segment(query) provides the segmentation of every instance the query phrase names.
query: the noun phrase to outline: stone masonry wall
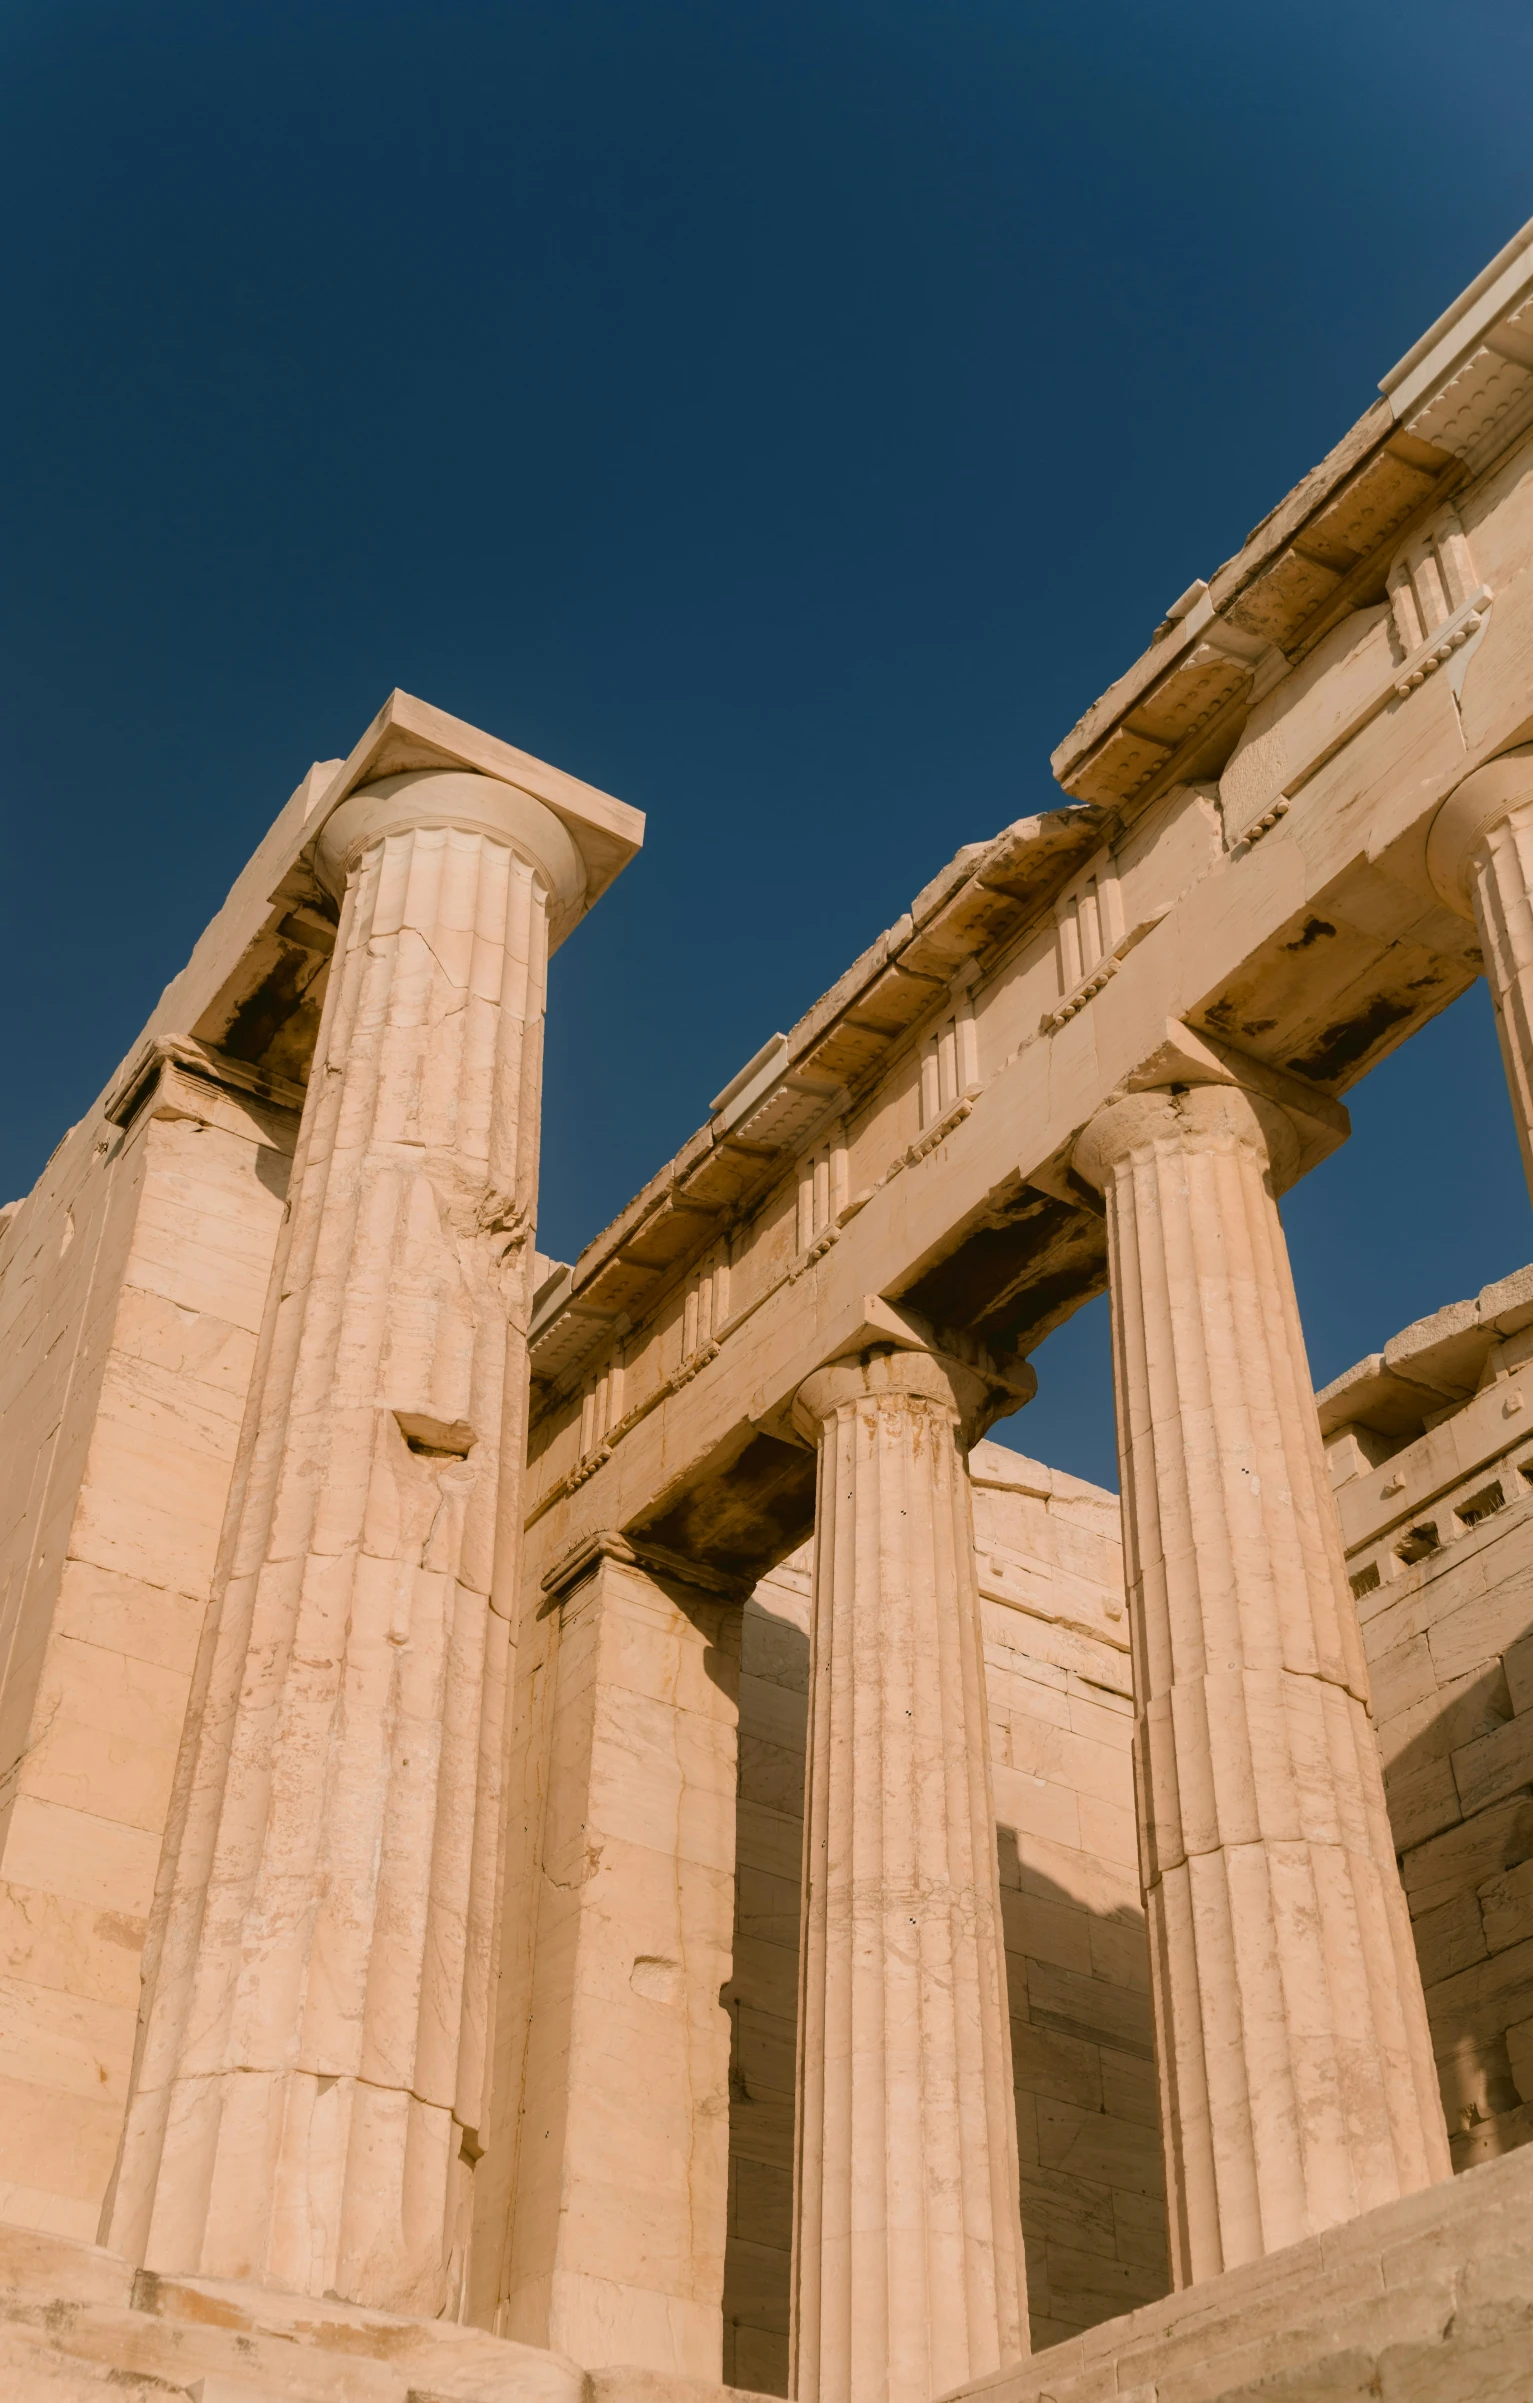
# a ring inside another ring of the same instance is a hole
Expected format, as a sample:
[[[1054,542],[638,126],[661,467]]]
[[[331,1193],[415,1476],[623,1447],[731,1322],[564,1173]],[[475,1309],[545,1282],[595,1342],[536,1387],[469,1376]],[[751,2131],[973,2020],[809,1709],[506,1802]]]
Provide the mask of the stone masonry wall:
[[[1527,1272],[1408,1331],[1321,1399],[1345,1540],[1368,1655],[1390,1810],[1415,1929],[1455,2168],[1465,2169],[1533,2139],[1533,1323],[1533,1275]],[[1478,1387],[1454,1403],[1452,1379]]]
[[[139,2004],[139,1968],[177,1753],[286,1187],[294,1120],[172,1070],[128,1130],[67,1144],[0,1238],[0,2023],[0,2221],[93,2239],[120,2135]]]

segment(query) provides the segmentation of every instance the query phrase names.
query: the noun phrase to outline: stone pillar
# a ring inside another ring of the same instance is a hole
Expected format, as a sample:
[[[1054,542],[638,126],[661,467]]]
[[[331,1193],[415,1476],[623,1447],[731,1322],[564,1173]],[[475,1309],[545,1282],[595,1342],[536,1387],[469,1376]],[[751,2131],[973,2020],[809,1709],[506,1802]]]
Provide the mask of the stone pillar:
[[[453,2312],[483,2099],[486,2012],[493,1973],[509,1610],[518,1551],[545,968],[550,926],[578,910],[585,876],[569,831],[542,803],[484,776],[439,771],[393,776],[351,796],[323,826],[317,863],[342,915],[234,1487],[151,1940],[130,2115],[105,2239],[155,2270],[236,2279],[429,2315]]]
[[[498,2331],[598,2368],[620,2363],[717,2383],[722,2373],[722,2294],[728,2196],[730,2014],[720,1998],[732,1968],[740,1604],[639,1564],[621,1537],[607,1537],[577,1566],[546,1618],[547,1650],[518,1687],[528,1698],[531,1881],[518,1913],[531,1952],[513,2004],[518,2052],[509,2076],[518,2127]]]
[[[1233,1086],[1206,1085],[1132,1094],[1103,1109],[1076,1144],[1075,1169],[1106,1198],[1126,1567],[1134,1673],[1141,1866],[1149,1926],[1174,2277],[1183,2286],[1273,2251],[1448,2175],[1448,2152],[1413,1941],[1395,1860],[1359,1636],[1326,1480],[1305,1351],[1274,1190],[1292,1181],[1299,1150],[1289,1119],[1272,1104]]]
[[[1428,833],[1427,860],[1433,884],[1448,907],[1477,925],[1530,1195],[1533,1191],[1533,745],[1495,758],[1469,776],[1442,804]]]
[[[795,2216],[793,2391],[800,2403],[919,2403],[1024,2358],[1027,2336],[1010,2045],[980,1620],[966,1454],[984,1388],[969,1367],[927,1350],[869,1351],[821,1369],[798,1391],[795,1423],[818,1441]]]

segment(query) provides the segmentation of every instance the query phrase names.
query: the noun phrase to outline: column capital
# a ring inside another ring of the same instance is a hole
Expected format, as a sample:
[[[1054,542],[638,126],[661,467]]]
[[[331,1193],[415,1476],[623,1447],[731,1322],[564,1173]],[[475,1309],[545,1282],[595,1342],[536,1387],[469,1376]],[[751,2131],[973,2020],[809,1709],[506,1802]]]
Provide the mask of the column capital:
[[[792,1403],[792,1423],[799,1433],[817,1445],[823,1426],[846,1404],[866,1400],[893,1408],[913,1402],[930,1404],[957,1424],[965,1449],[980,1437],[988,1426],[1030,1400],[1036,1391],[1036,1374],[1026,1362],[997,1363],[978,1343],[963,1342],[963,1355],[937,1340],[925,1344],[914,1334],[894,1342],[884,1335],[823,1365],[800,1385]]]
[[[1466,777],[1447,797],[1434,816],[1427,835],[1426,860],[1429,877],[1440,898],[1455,914],[1472,921],[1475,916],[1469,876],[1478,848],[1502,821],[1521,805],[1533,801],[1533,746],[1525,744],[1491,759]]]
[[[586,894],[586,869],[573,837],[556,813],[539,799],[500,780],[465,770],[416,769],[388,776],[354,790],[325,820],[316,847],[316,868],[322,882],[337,900],[343,896],[348,876],[366,850],[389,835],[434,827],[482,834],[512,850],[534,868],[546,886],[555,929],[579,916]]]
[[[1302,1144],[1288,1112],[1269,1097],[1232,1082],[1169,1085],[1121,1095],[1100,1109],[1076,1140],[1072,1166],[1084,1183],[1104,1192],[1114,1168],[1132,1153],[1172,1142],[1184,1148],[1210,1149],[1234,1141],[1255,1152],[1272,1177],[1275,1190],[1282,1191],[1295,1180]]]

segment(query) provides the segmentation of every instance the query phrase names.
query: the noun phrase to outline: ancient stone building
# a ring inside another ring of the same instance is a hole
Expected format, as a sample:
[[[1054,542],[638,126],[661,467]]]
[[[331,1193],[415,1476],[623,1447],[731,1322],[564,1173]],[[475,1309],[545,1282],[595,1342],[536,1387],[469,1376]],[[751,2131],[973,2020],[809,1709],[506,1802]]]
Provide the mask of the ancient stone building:
[[[535,1249],[545,966],[642,843],[636,811],[397,692],[347,756],[310,769],[114,1077],[0,1230],[0,2390],[22,2396],[234,2403],[646,2403],[738,2387],[820,2403],[1010,2402],[1523,2394],[1533,2323],[1533,1604],[1523,1566],[1533,1508],[1533,1275],[1487,1285],[1313,1396],[1277,1203],[1349,1134],[1344,1093],[1483,974],[1495,1004],[1514,1120],[1533,1172],[1533,237],[1525,228],[1384,380],[1379,401],[1207,582],[1193,585],[1053,756],[1062,805],[965,845],[794,1028],[763,1045],[630,1206],[570,1264]],[[985,1439],[1023,1406],[1029,1447],[1050,1449],[1030,1354],[1104,1288],[1111,1302],[1122,1504]]]

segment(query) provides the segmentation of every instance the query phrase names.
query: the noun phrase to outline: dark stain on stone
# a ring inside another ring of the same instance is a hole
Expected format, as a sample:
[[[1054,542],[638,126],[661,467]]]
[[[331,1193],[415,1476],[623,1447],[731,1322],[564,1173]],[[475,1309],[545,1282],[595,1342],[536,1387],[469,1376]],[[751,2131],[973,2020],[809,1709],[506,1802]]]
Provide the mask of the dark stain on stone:
[[[1027,1350],[1077,1306],[1102,1288],[1106,1271],[1106,1238],[1099,1197],[1083,1195],[1079,1207],[1024,1183],[1014,1197],[899,1296],[900,1301],[941,1328],[972,1333],[999,1357]]]
[[[1290,953],[1298,953],[1308,948],[1319,939],[1335,937],[1336,930],[1333,925],[1317,917],[1310,917],[1306,921],[1298,936],[1293,940],[1283,945],[1283,949]]]
[[[1415,1015],[1415,1004],[1381,994],[1356,1016],[1328,1026],[1303,1054],[1288,1061],[1289,1070],[1319,1084],[1332,1084],[1364,1059],[1390,1029]]]
[[[814,1451],[756,1430],[733,1456],[719,1459],[657,1515],[637,1522],[628,1532],[684,1559],[689,1559],[729,1577],[753,1581],[798,1547],[813,1530],[817,1460]]]

